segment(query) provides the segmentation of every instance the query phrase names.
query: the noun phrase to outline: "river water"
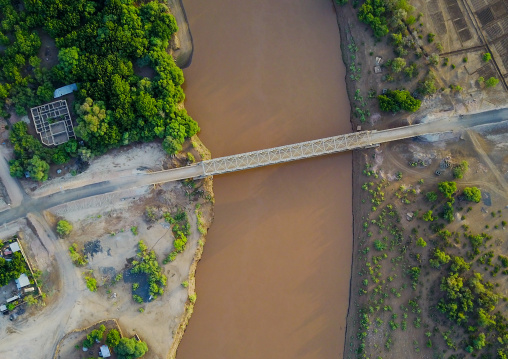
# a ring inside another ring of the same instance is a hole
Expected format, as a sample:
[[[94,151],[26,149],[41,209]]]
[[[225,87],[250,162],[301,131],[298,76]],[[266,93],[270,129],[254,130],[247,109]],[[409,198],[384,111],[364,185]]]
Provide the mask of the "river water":
[[[351,154],[345,153],[219,176],[213,180],[216,198],[215,220],[207,238],[204,254],[197,271],[197,305],[177,355],[178,359],[338,358],[342,356],[349,289],[352,233]],[[227,0],[184,0],[195,47],[192,64],[185,72],[186,109],[201,125],[200,137],[215,157],[287,144],[350,132],[349,109],[344,80],[345,70],[341,59],[338,28],[331,0],[263,0],[249,1]]]

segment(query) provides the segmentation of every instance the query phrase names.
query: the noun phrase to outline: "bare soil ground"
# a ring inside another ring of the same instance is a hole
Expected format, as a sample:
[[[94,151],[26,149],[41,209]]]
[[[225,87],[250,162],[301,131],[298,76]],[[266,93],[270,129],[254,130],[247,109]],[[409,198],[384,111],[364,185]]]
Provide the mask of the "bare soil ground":
[[[359,326],[358,309],[366,306],[368,297],[358,294],[365,286],[361,282],[369,276],[361,275],[365,267],[365,247],[381,237],[372,228],[372,237],[368,236],[363,226],[364,222],[376,218],[379,209],[374,210],[370,195],[362,187],[363,183],[376,180],[361,174],[366,163],[372,164],[372,170],[377,171],[380,179],[386,179],[386,186],[383,190],[386,200],[380,208],[390,202],[401,216],[405,246],[412,253],[398,264],[397,258],[402,258],[400,252],[390,253],[384,263],[381,272],[383,287],[396,289],[400,296],[390,292],[383,305],[389,305],[393,310],[370,315],[372,323],[368,332],[366,355],[370,357],[396,358],[407,357],[431,358],[445,354],[446,358],[452,353],[441,336],[450,329],[444,316],[432,308],[442,294],[439,289],[440,272],[427,267],[432,250],[419,251],[410,238],[415,233],[425,239],[431,249],[437,236],[428,228],[429,224],[421,219],[422,214],[431,206],[424,196],[427,191],[437,191],[438,182],[454,180],[450,168],[464,160],[468,161],[470,168],[463,179],[456,180],[460,192],[465,187],[477,186],[482,192],[482,203],[474,204],[458,199],[455,221],[446,228],[450,231],[460,233],[463,225],[467,225],[472,233],[486,232],[494,237],[486,250],[494,250],[494,259],[500,254],[506,255],[508,248],[505,244],[506,230],[501,224],[508,204],[508,192],[506,188],[508,169],[504,148],[508,139],[508,126],[478,128],[476,132],[465,132],[452,139],[432,143],[410,140],[384,145],[376,149],[355,153],[355,175],[358,179],[354,184],[355,205],[354,210],[354,249],[350,304],[346,342],[344,357],[351,358],[356,357],[355,351],[360,342],[356,336]],[[403,268],[419,264],[413,258],[419,252],[422,273],[417,291],[411,290],[411,282]],[[473,262],[473,269],[480,272],[492,283],[504,283],[503,276],[491,277],[492,268]],[[419,298],[420,315],[401,309],[408,306],[409,300]],[[462,237],[452,252],[456,255],[464,255],[467,245]],[[401,186],[409,193],[414,188],[415,194],[408,195],[409,203],[404,203],[395,193],[402,193]],[[394,313],[399,316],[395,321],[399,327],[393,330],[388,325]],[[407,316],[407,329],[401,331],[401,322],[405,312]],[[458,343],[461,332],[452,330],[450,336]],[[426,346],[428,339],[426,332],[431,332],[432,349]],[[422,321],[418,328],[412,322],[418,316]],[[407,213],[415,213],[415,218],[410,221],[406,218]],[[449,161],[452,165],[447,168],[442,165],[444,160]],[[376,325],[374,318],[382,319],[384,324]],[[501,286],[500,294],[506,296],[508,291]],[[385,347],[387,339],[391,339],[390,350]],[[434,209],[435,216],[441,210],[438,204]],[[402,172],[402,179],[397,180],[397,172]],[[415,161],[426,165],[411,166]],[[506,310],[505,305],[500,303],[499,309]],[[374,251],[373,256],[381,253]],[[394,278],[391,282],[388,277]],[[441,173],[438,177],[436,171]]]
[[[415,16],[422,11],[423,17],[411,28],[421,35],[420,43],[426,54],[438,53],[440,57],[438,66],[429,66],[425,55],[419,60],[412,52],[406,58],[407,64],[416,63],[420,74],[410,81],[402,75],[395,75],[393,81],[385,81],[383,77],[392,72],[385,66],[379,74],[374,74],[375,58],[382,57],[384,62],[397,57],[388,39],[376,43],[369,28],[358,21],[355,9],[349,4],[336,8],[341,37],[343,58],[348,70],[346,81],[353,114],[356,108],[367,109],[370,113],[363,124],[358,116],[352,116],[353,127],[362,126],[362,129],[381,129],[432,120],[437,117],[460,113],[477,112],[505,106],[508,102],[508,93],[502,79],[508,76],[508,52],[502,40],[508,32],[506,12],[501,11],[488,21],[477,14],[494,3],[481,1],[458,1],[459,14],[452,13],[458,8],[449,9],[451,1],[437,0],[415,0],[410,2],[416,9]],[[456,181],[460,190],[467,186],[476,186],[482,190],[483,201],[466,214],[467,205],[463,202],[450,231],[458,230],[466,223],[474,234],[482,232],[488,224],[494,238],[506,239],[506,229],[500,225],[501,218],[491,216],[491,212],[503,211],[508,204],[508,159],[506,153],[508,130],[505,124],[496,126],[484,127],[446,137],[434,138],[437,142],[428,143],[409,140],[384,145],[374,150],[355,152],[353,160],[353,188],[354,244],[350,299],[344,357],[353,358],[360,342],[357,336],[360,326],[358,312],[368,301],[359,292],[367,287],[361,282],[367,277],[360,275],[365,267],[365,260],[380,253],[366,254],[362,252],[376,237],[376,232],[367,238],[363,226],[365,221],[376,216],[378,209],[373,210],[370,195],[361,187],[366,182],[373,181],[362,174],[366,164],[370,164],[388,184],[384,191],[387,203],[391,203],[400,214],[405,241],[416,230],[432,239],[428,224],[420,219],[406,220],[406,214],[428,209],[429,205],[422,197],[425,192],[436,189],[438,182],[452,180],[451,169],[441,166],[445,159],[456,165],[466,159],[471,167],[464,179]],[[421,284],[416,293],[412,291],[410,279],[399,268],[412,262],[385,264],[382,270],[383,286],[395,288],[400,296],[390,293],[384,304],[389,304],[395,311],[386,311],[378,316],[385,323],[379,326],[371,323],[366,342],[365,357],[401,358],[408,357],[430,358],[447,357],[451,354],[441,334],[447,331],[443,317],[430,310],[440,292],[437,283],[438,273],[422,270]],[[435,73],[438,92],[430,97],[423,98],[420,110],[414,114],[403,113],[393,114],[380,112],[375,97],[385,89],[407,89],[413,92],[430,69]],[[408,299],[419,297],[422,322],[418,329],[412,322],[417,315],[403,310],[401,304],[408,308]],[[395,195],[401,185],[416,192],[409,204],[404,204]],[[489,89],[478,81],[479,77],[486,79],[492,76],[501,80],[497,86]],[[508,252],[500,240],[491,249],[496,255]],[[394,313],[398,313],[398,329],[393,330],[388,324]],[[482,60],[482,53],[491,52],[493,60],[487,63]],[[426,347],[428,338],[423,333],[431,331],[433,348]],[[428,264],[429,252],[421,252],[421,261]],[[483,270],[489,281],[493,281],[487,268],[473,268],[478,271]],[[427,42],[427,33],[436,33],[434,43]],[[461,92],[451,90],[448,85],[462,86]],[[424,161],[425,165],[410,166],[409,162]],[[395,260],[400,255],[393,253],[385,261]],[[401,319],[407,322],[407,329],[401,330]],[[359,88],[362,99],[355,98],[355,92]],[[449,337],[458,338],[458,332],[453,330]],[[402,172],[402,180],[397,180],[397,172]],[[386,278],[398,274],[391,283]],[[375,94],[371,99],[367,94],[370,90]],[[498,276],[494,282],[504,283]],[[506,289],[501,289],[501,294],[506,295]],[[437,42],[444,47],[438,50]],[[459,16],[465,21],[455,21]],[[388,338],[392,341],[386,348]],[[358,50],[351,51],[355,44]]]

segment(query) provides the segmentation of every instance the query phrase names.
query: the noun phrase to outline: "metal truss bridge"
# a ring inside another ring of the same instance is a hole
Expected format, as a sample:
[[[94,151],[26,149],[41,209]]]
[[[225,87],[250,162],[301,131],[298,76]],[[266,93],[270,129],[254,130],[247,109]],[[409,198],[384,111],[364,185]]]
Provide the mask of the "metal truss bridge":
[[[413,137],[417,131],[418,135],[429,134],[418,127],[423,125],[403,126],[404,132],[398,133],[397,129],[378,131],[364,131],[325,138],[288,145],[273,148],[206,160],[198,164],[203,167],[203,177],[259,167],[287,162],[329,154],[376,146],[381,143],[399,139]]]

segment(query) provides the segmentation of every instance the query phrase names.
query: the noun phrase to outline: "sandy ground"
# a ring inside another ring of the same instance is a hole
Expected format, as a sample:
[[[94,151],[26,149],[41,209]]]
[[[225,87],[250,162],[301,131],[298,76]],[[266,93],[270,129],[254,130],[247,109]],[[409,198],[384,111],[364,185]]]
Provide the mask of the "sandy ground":
[[[57,262],[61,268],[63,277],[55,304],[49,306],[35,316],[14,323],[0,334],[0,343],[8,343],[4,339],[9,338],[9,343],[24,342],[31,337],[45,346],[21,346],[0,344],[0,357],[21,357],[22,353],[31,357],[40,357],[40,353],[45,353],[43,357],[50,357],[56,343],[66,332],[89,325],[98,320],[109,318],[117,318],[126,335],[137,333],[144,338],[151,350],[146,358],[165,358],[172,343],[173,334],[179,326],[188,296],[187,289],[180,284],[188,278],[191,265],[201,235],[197,230],[197,220],[194,212],[196,200],[190,201],[187,196],[187,188],[179,183],[172,183],[156,188],[125,191],[59,206],[44,215],[49,225],[39,216],[29,217],[43,243],[45,239],[55,246],[48,251],[54,251]],[[173,262],[162,266],[168,280],[164,295],[152,302],[139,305],[132,300],[131,284],[122,282],[110,286],[111,278],[123,270],[127,259],[135,256],[137,242],[141,239],[156,252],[160,262],[171,251],[173,235],[164,221],[148,225],[142,218],[146,205],[154,205],[173,210],[178,206],[184,207],[189,214],[192,233],[188,238],[187,249]],[[104,251],[95,255],[84,268],[77,268],[73,266],[67,253],[68,247],[74,242],[82,249],[85,242],[99,240]],[[68,220],[74,224],[73,234],[68,239],[58,239],[51,231],[60,217]],[[86,288],[83,276],[91,270],[101,287],[95,294]],[[200,199],[202,213],[210,213],[211,203]],[[19,230],[19,225],[3,229],[11,232]],[[130,229],[137,225],[139,233],[136,237]],[[205,216],[205,223],[210,223],[210,216]],[[34,248],[34,253],[40,253],[41,249]],[[143,314],[138,311],[141,306],[144,310]]]
[[[38,185],[32,181],[24,180],[21,182],[26,191],[34,197],[39,197],[67,189],[76,188],[87,184],[110,180],[126,175],[141,173],[145,173],[147,169],[157,170],[161,170],[165,159],[167,156],[158,143],[151,143],[147,144],[138,144],[129,149],[124,148],[114,150],[91,161],[90,167],[86,171],[75,176],[68,173],[64,176],[50,180]]]

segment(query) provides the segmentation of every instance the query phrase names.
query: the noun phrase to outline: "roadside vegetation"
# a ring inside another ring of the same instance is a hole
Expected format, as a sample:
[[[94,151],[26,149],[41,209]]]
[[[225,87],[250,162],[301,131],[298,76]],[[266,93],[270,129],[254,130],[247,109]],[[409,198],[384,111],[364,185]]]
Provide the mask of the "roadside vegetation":
[[[183,74],[166,50],[173,34],[178,30],[177,25],[166,4],[158,1],[143,2],[127,1],[90,2],[85,0],[53,0],[43,1],[27,0],[21,8],[15,0],[0,1],[0,43],[5,49],[0,51],[0,116],[9,118],[9,111],[15,111],[19,115],[26,115],[27,108],[47,102],[52,99],[54,88],[71,83],[78,83],[75,106],[78,116],[75,130],[78,137],[84,141],[82,145],[75,141],[53,148],[43,148],[39,140],[28,134],[24,123],[15,123],[10,138],[15,150],[15,160],[11,162],[11,175],[21,178],[27,171],[35,181],[48,180],[49,163],[63,164],[73,157],[79,157],[86,162],[92,157],[103,153],[110,149],[135,142],[147,142],[162,138],[164,149],[171,155],[181,150],[183,141],[200,131],[198,125],[179,104],[185,99],[181,86],[184,80]],[[46,32],[55,40],[58,51],[58,64],[48,69],[42,66],[38,55],[41,45],[40,31]],[[136,68],[148,69],[154,75],[146,78],[136,74]]]

